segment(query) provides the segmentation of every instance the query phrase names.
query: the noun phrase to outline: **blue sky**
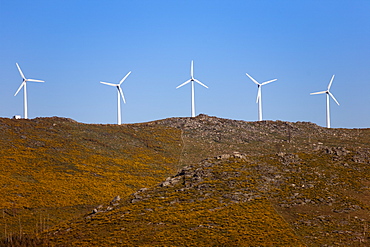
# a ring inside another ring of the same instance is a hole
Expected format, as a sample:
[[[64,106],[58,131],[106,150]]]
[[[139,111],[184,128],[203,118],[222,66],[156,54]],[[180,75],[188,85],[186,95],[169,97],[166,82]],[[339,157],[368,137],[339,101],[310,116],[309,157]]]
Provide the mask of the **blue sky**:
[[[195,78],[208,85],[209,90],[197,85],[195,89],[196,101],[196,112],[218,117],[250,121],[257,121],[256,86],[244,73],[248,73],[260,82],[276,78],[279,80],[262,87],[263,115],[264,120],[308,121],[325,127],[325,95],[309,95],[310,92],[326,90],[332,74],[336,75],[331,90],[341,105],[337,106],[331,99],[331,126],[344,128],[370,127],[370,1],[271,1],[257,0],[209,1],[193,0],[181,1],[141,0],[81,1],[0,0],[0,117],[11,117],[17,114],[23,115],[23,93],[13,96],[22,81],[14,63],[18,62],[27,78],[44,79],[46,83],[28,83],[29,118],[58,116],[71,118],[83,123],[116,123],[117,101],[115,88],[98,83],[102,81],[118,83],[129,71],[133,71],[122,86],[127,102],[122,108],[122,123],[137,123],[172,117],[190,116],[190,85],[175,89],[179,85],[190,78],[190,64],[193,59]]]

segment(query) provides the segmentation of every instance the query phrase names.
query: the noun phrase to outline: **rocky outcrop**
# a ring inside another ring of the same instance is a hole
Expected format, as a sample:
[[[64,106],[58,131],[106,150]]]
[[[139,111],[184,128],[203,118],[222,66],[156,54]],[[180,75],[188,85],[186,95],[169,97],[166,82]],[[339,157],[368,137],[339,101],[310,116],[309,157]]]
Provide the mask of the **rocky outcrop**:
[[[200,164],[193,166],[189,166],[185,167],[173,177],[168,177],[165,181],[160,184],[161,187],[174,186],[179,183],[187,180],[186,187],[192,187],[196,184],[204,180],[204,179],[212,176],[212,169],[204,169],[204,168],[213,166],[228,159],[247,159],[247,155],[238,153],[237,151],[232,154],[223,154],[210,159],[203,160]],[[229,174],[225,173],[221,178],[226,178]]]
[[[100,205],[93,209],[91,213],[85,217],[88,219],[92,217],[91,216],[98,213],[102,213],[113,210],[116,207],[120,205],[121,198],[118,194],[117,196],[113,198],[109,205],[103,206],[105,205]]]

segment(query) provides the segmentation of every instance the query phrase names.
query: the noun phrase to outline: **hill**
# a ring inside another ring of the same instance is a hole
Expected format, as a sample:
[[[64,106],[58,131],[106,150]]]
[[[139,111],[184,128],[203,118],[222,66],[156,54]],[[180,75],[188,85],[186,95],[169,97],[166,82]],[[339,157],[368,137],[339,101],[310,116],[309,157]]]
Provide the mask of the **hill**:
[[[74,171],[57,182],[79,178],[80,187],[66,187],[72,195],[70,199],[56,198],[61,191],[55,190],[55,206],[50,206],[50,213],[64,219],[74,216],[74,218],[56,226],[57,220],[49,224],[46,231],[36,237],[55,246],[84,245],[110,246],[123,244],[132,245],[191,245],[326,246],[364,246],[369,243],[370,202],[370,174],[369,170],[370,150],[370,129],[326,129],[311,123],[300,122],[294,123],[278,121],[246,122],[199,115],[194,118],[172,118],[141,124],[117,126],[107,125],[85,125],[65,119],[38,119],[21,122],[17,120],[3,120],[9,127],[3,132],[19,131],[15,143],[20,142],[23,131],[27,133],[23,136],[43,136],[42,141],[50,148],[57,146],[55,136],[68,148],[54,160],[53,152],[47,153],[46,149],[40,149],[33,160],[19,164],[23,159],[13,161],[20,169],[29,164],[44,164],[42,160],[51,159],[48,170],[57,171],[56,166],[63,164],[57,158],[68,160],[67,164],[73,164],[79,169],[65,169],[62,174]],[[90,183],[86,166],[98,170],[103,177]],[[47,206],[39,194],[29,192],[29,196],[35,196],[34,210]],[[25,153],[26,142],[21,142],[7,160],[15,159],[20,150]],[[132,175],[131,183],[121,181],[114,172]],[[17,176],[10,188],[17,191],[23,179]],[[50,136],[48,129],[55,123],[61,126],[54,136]],[[86,197],[81,197],[81,188],[91,188]],[[27,177],[34,166],[22,174]],[[181,167],[176,176],[168,177]],[[37,177],[33,183],[40,183],[41,179]],[[7,212],[11,211],[10,206],[4,206]],[[35,152],[39,147],[29,147]],[[24,130],[26,123],[30,132]],[[114,179],[108,186],[103,185]],[[77,216],[85,211],[85,216]]]
[[[8,237],[14,234],[32,233],[43,230],[62,221],[89,211],[101,203],[118,194],[127,196],[142,187],[155,185],[165,177],[176,172],[182,143],[181,138],[181,131],[163,126],[152,127],[140,124],[134,125],[103,125],[81,124],[69,119],[57,118],[40,118],[31,120],[0,119],[0,195],[0,207],[2,211],[2,220],[0,226],[0,237]]]

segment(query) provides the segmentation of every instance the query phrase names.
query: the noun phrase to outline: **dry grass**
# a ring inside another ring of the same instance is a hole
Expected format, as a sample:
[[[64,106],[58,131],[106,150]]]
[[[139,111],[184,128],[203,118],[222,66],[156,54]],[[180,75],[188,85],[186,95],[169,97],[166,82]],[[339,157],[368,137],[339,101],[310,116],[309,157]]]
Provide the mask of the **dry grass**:
[[[33,233],[39,230],[40,218],[45,219],[47,227],[76,216],[117,195],[126,196],[141,187],[152,186],[158,183],[170,174],[175,173],[181,146],[180,131],[175,129],[150,127],[143,125],[126,125],[122,126],[106,125],[88,125],[58,118],[45,118],[47,119],[20,120],[0,119],[0,137],[1,141],[0,156],[0,208],[2,212],[2,220],[0,226],[0,236],[4,237],[16,233]]]
[[[187,182],[191,182],[193,178],[189,177],[172,187],[154,187],[136,195],[137,201],[128,200],[116,206],[110,211],[89,215],[85,219],[52,228],[43,236],[57,246],[63,244],[77,246],[115,246],[119,245],[142,246],[252,246],[305,246],[291,228],[275,210],[269,201],[262,194],[257,192],[256,183],[250,176],[250,172],[246,168],[251,164],[237,160],[219,164],[203,169],[210,169],[210,175],[202,178],[201,182],[186,187]],[[243,197],[247,196],[242,200],[236,201],[235,195]],[[194,171],[199,167],[194,167]],[[254,192],[253,196],[249,193]]]
[[[77,123],[68,119],[52,118],[25,120],[0,119],[0,184],[2,219],[0,226],[0,235],[8,239],[24,241],[18,245],[30,246],[34,243],[56,246],[110,246],[114,245],[169,246],[206,246],[365,246],[369,244],[370,204],[370,129],[326,129],[310,123],[290,123],[278,121],[246,122],[200,116],[195,118],[175,118],[144,124],[122,125],[90,125]],[[194,164],[205,158],[235,151],[246,154],[243,159],[233,158],[209,159],[189,168],[197,176],[185,178],[172,186],[156,186],[183,166]],[[103,210],[96,214],[81,216],[104,202]],[[119,194],[123,199],[116,205],[106,203]],[[150,188],[138,194],[131,194],[143,187]]]

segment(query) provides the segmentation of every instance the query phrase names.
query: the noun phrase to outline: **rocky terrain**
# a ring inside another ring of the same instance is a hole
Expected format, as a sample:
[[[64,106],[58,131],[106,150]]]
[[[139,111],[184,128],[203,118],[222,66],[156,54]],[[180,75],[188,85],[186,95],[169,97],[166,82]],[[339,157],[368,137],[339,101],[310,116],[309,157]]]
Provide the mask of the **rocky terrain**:
[[[102,246],[107,246],[122,243],[132,244],[181,245],[181,237],[173,233],[163,234],[171,229],[180,229],[184,235],[190,236],[185,245],[210,244],[233,246],[238,245],[283,246],[368,246],[370,239],[368,225],[370,221],[370,196],[369,151],[355,152],[342,148],[322,148],[312,153],[289,154],[283,153],[261,157],[259,162],[252,161],[248,155],[237,153],[222,155],[202,161],[198,164],[185,167],[174,176],[166,179],[156,187],[142,188],[128,198],[122,199],[118,196],[107,205],[101,205],[95,209],[82,220],[49,231],[46,236],[55,242],[64,243],[80,232],[85,232],[73,244],[84,245],[92,242]],[[116,237],[102,240],[95,235],[105,231],[107,220],[114,227],[109,230]],[[152,234],[139,238],[133,227],[139,225],[142,233],[149,232]],[[234,223],[229,223],[233,214],[241,214]],[[234,235],[230,234],[236,229],[234,224],[238,224],[238,233]],[[205,232],[212,232],[217,235],[209,237]],[[364,162],[359,163],[356,157],[362,157]],[[198,219],[203,215],[208,215],[203,219]],[[217,216],[211,213],[217,212]]]
[[[145,137],[149,149],[169,156],[174,155],[173,167],[179,171],[172,176],[163,176],[155,186],[151,185],[138,187],[131,195],[119,192],[119,182],[112,201],[102,200],[82,215],[63,223],[48,227],[45,231],[31,237],[29,242],[54,246],[115,246],[119,245],[146,246],[296,246],[370,246],[370,168],[370,129],[326,129],[311,123],[298,122],[294,123],[278,121],[244,122],[200,115],[194,118],[171,118],[137,125],[127,126],[130,130],[151,131],[155,136],[162,132],[154,132],[157,128],[179,134],[172,140],[179,140],[177,144],[168,142],[164,135],[155,141]],[[177,153],[169,147],[173,144],[177,145]]]
[[[188,163],[197,162],[205,158],[214,156],[225,153],[239,152],[254,156],[264,154],[270,154],[282,152],[290,152],[311,151],[323,146],[330,147],[357,148],[369,148],[369,139],[370,129],[328,129],[309,122],[298,122],[294,123],[279,121],[270,121],[248,122],[239,120],[222,119],[201,114],[194,118],[171,118],[148,123],[150,125],[159,125],[168,126],[182,130],[184,143],[183,163]]]

